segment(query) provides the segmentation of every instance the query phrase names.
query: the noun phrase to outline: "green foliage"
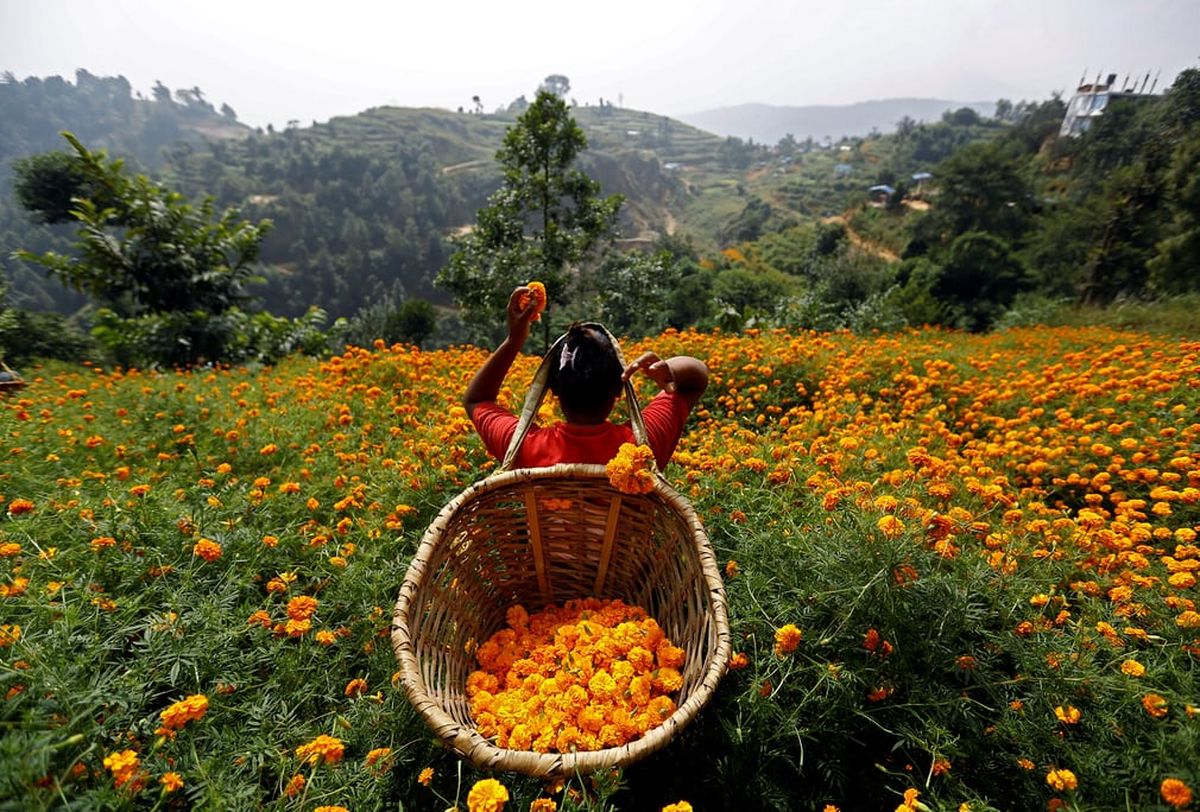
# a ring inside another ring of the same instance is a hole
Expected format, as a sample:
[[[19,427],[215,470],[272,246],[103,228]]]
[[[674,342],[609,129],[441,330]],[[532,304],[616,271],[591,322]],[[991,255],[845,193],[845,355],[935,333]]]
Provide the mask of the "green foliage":
[[[942,264],[920,263],[908,269],[906,308],[913,323],[933,323],[978,332],[987,331],[1012,303],[1018,293],[1029,286],[1029,279],[1023,266],[1005,241],[987,232],[971,231],[957,236],[942,257]],[[938,304],[930,308],[930,300]]]
[[[504,310],[511,289],[534,278],[545,284],[550,304],[565,305],[572,299],[573,273],[611,233],[623,198],[616,195],[601,199],[599,184],[572,165],[587,143],[581,129],[570,116],[566,104],[552,93],[542,91],[507,133],[496,157],[503,169],[503,185],[478,212],[476,228],[456,241],[457,249],[438,276],[438,283],[451,292],[468,320],[484,329],[494,327]],[[550,320],[549,306],[543,319],[548,337]]]
[[[581,318],[603,322],[616,336],[641,337],[659,331],[669,320],[671,313],[671,297],[678,287],[686,261],[676,260],[667,250],[654,253],[633,252],[609,255],[581,281],[584,292],[577,307]]]
[[[217,217],[211,197],[196,208],[184,202],[182,196],[139,175],[130,179],[121,162],[88,150],[71,134],[63,133],[76,152],[68,159],[31,161],[19,166],[17,187],[23,203],[49,207],[34,210],[43,217],[63,217],[58,203],[66,196],[74,203],[69,213],[78,223],[78,257],[18,252],[19,258],[40,264],[67,285],[91,295],[107,306],[107,314],[98,318],[102,344],[111,347],[140,346],[142,358],[172,365],[237,358],[235,319],[221,318],[248,298],[245,289],[270,222],[252,224],[241,219],[237,210],[226,210]],[[46,192],[57,187],[63,189],[58,195]],[[126,328],[113,319],[129,322]]]
[[[70,319],[59,314],[50,312],[37,312],[14,308],[0,311],[0,358],[14,365],[21,365],[37,359],[52,359],[77,362],[98,358],[95,342]]]
[[[437,314],[433,305],[425,299],[403,297],[395,291],[383,299],[363,309],[349,322],[345,340],[351,344],[365,347],[369,346],[379,338],[388,344],[405,343],[421,346],[437,330]]]

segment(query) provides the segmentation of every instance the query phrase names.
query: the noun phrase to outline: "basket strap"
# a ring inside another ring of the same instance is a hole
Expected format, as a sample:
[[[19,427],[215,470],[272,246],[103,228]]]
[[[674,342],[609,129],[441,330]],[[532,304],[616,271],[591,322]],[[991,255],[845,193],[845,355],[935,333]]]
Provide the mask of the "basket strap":
[[[521,445],[533,425],[548,388],[548,381],[551,365],[557,357],[568,336],[564,333],[551,346],[544,356],[537,370],[525,399],[516,430],[510,442],[498,472],[510,470],[514,464]],[[624,382],[624,391],[630,419],[630,425],[636,444],[645,444],[646,432],[643,418],[632,380]],[[617,340],[601,323],[585,323],[585,327],[601,331],[612,343],[620,366],[624,369],[626,363]]]

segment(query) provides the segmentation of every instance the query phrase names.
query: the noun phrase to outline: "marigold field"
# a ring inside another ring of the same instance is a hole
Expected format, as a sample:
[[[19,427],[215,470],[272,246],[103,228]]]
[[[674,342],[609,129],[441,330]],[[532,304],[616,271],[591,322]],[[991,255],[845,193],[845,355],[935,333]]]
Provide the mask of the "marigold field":
[[[423,530],[447,500],[492,469],[457,399],[486,352],[468,347],[428,353],[404,346],[353,349],[326,362],[295,358],[273,368],[157,373],[62,367],[27,370],[30,386],[0,400],[0,808],[377,809],[507,808],[656,810],[688,800],[695,809],[1187,809],[1200,786],[1200,541],[1200,343],[1103,329],[1028,328],[979,337],[925,330],[896,335],[669,333],[624,349],[693,354],[709,363],[713,380],[666,475],[702,515],[726,574],[735,656],[715,698],[667,748],[621,772],[549,786],[513,775],[477,773],[440,748],[397,686],[388,629],[398,588]],[[518,405],[537,359],[520,359],[504,396]]]

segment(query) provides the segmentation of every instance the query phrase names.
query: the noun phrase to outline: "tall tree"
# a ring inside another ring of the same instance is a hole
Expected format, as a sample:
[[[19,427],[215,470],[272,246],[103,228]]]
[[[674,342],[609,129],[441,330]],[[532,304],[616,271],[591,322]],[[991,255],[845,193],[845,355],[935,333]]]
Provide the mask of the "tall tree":
[[[478,211],[476,228],[456,241],[456,250],[438,276],[438,283],[448,289],[461,307],[467,323],[488,329],[497,324],[512,288],[535,278],[545,283],[550,303],[564,305],[570,300],[573,272],[603,241],[611,237],[623,198],[619,195],[601,197],[599,184],[573,165],[580,152],[586,148],[586,138],[560,98],[541,90],[532,104],[508,131],[496,156],[503,170],[503,186],[489,198],[489,204]],[[543,314],[544,341],[550,343],[550,312]]]
[[[270,221],[255,224],[242,220],[236,210],[229,209],[217,216],[211,197],[196,208],[184,202],[183,197],[141,176],[130,177],[119,160],[109,160],[103,152],[92,153],[70,133],[63,133],[75,152],[65,158],[32,160],[16,165],[16,189],[21,203],[47,222],[78,222],[78,257],[68,257],[52,252],[39,255],[19,250],[17,257],[41,265],[67,285],[93,296],[120,320],[162,316],[161,332],[171,333],[172,361],[185,363],[222,359],[229,336],[222,333],[215,319],[248,299],[245,291]],[[71,200],[70,210],[63,212],[62,199]]]

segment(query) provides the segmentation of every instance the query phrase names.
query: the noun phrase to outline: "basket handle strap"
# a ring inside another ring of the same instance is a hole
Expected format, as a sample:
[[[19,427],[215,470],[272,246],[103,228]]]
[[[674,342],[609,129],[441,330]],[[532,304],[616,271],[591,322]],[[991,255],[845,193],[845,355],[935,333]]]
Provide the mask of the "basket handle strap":
[[[557,357],[568,336],[565,332],[551,346],[544,356],[537,370],[525,399],[516,430],[509,444],[499,471],[511,470],[521,445],[532,426],[547,391],[551,365]],[[646,440],[646,431],[641,410],[632,381],[624,381],[624,393],[629,412],[631,430],[636,444],[643,444]],[[616,338],[600,323],[585,323],[585,327],[598,330],[610,340],[622,369],[627,365]]]

